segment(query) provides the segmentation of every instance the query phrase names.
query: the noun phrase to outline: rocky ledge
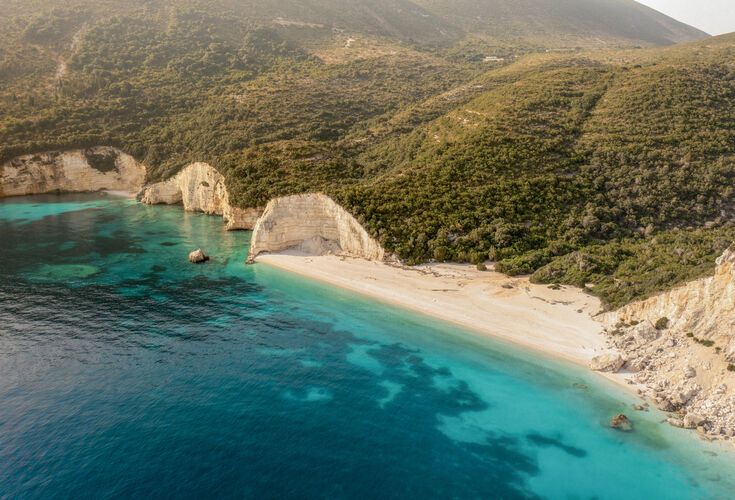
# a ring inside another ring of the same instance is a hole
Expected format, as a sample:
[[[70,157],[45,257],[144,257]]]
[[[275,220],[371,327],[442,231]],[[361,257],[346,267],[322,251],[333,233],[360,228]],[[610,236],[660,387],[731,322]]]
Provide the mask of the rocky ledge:
[[[218,171],[208,164],[204,163],[193,163],[181,170],[178,174],[167,180],[147,186],[139,195],[139,201],[148,204],[182,204],[186,211],[196,211],[214,215],[222,215],[228,230],[247,229],[253,229],[262,209],[243,209],[234,207],[230,204],[229,195],[225,185],[225,179]]]
[[[338,254],[379,261],[385,259],[385,252],[379,243],[371,237],[359,222],[343,208],[326,195],[320,194],[304,194],[278,198],[271,200],[256,225],[251,240],[251,246],[248,261],[252,263],[259,254],[294,249],[313,255]]]
[[[714,276],[696,281],[643,301],[633,303],[614,312],[603,315],[610,346],[620,352],[624,361],[623,368],[633,372],[633,380],[643,386],[642,393],[663,410],[671,413],[668,422],[675,426],[695,428],[705,436],[728,439],[735,438],[735,312],[735,252],[728,250],[718,260]]]
[[[16,196],[62,192],[91,192],[103,190],[117,190],[137,193],[145,182],[146,168],[130,156],[112,147],[100,146],[84,150],[56,151],[20,156],[0,165],[0,197]]]

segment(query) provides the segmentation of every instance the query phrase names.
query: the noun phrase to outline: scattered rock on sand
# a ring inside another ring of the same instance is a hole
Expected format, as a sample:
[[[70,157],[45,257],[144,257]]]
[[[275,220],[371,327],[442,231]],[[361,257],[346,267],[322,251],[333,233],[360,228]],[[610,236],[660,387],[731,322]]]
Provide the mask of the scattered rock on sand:
[[[619,353],[607,353],[594,357],[590,363],[590,368],[596,371],[607,372],[617,372],[624,365],[625,361]]]
[[[629,432],[633,430],[633,424],[626,415],[622,414],[618,414],[611,419],[610,423],[610,427],[617,430],[625,432]]]
[[[198,249],[191,252],[188,258],[191,263],[198,264],[206,262],[211,258],[206,255],[202,249]]]

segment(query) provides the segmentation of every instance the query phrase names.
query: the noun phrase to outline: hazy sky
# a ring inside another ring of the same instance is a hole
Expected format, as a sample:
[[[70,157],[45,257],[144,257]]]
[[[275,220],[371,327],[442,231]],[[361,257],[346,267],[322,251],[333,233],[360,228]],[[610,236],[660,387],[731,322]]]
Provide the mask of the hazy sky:
[[[637,0],[638,2],[649,6],[678,20],[689,24],[714,35],[726,33],[735,32],[735,0]]]

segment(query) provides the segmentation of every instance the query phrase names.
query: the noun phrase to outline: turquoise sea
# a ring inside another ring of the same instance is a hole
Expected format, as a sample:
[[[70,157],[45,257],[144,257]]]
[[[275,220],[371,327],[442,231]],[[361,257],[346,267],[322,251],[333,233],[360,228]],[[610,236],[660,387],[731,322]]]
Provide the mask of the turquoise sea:
[[[660,424],[662,413],[633,411],[634,398],[591,373],[479,337],[458,328],[261,265],[244,265],[250,233],[225,233],[220,218],[182,212],[178,207],[142,206],[131,200],[101,195],[24,197],[0,201],[0,498],[107,498],[111,497],[218,498],[494,498],[655,499],[732,498],[735,491],[735,458],[725,447],[701,442],[691,433]],[[634,420],[635,432],[621,433],[606,427],[611,415],[624,411]],[[212,255],[212,261],[199,267],[188,264],[187,253],[199,246]]]

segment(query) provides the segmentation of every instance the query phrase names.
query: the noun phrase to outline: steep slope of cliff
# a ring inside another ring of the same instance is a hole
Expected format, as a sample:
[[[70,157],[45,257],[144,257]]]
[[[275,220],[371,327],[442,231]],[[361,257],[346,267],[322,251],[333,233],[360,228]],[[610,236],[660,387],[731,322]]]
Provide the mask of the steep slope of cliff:
[[[692,281],[682,286],[641,301],[634,302],[604,316],[607,323],[614,325],[619,323],[628,324],[635,322],[647,322],[654,325],[661,320],[665,330],[673,331],[685,334],[691,333],[696,339],[713,342],[723,354],[723,359],[729,362],[735,363],[735,253],[732,248],[725,251],[717,260],[714,276]]]
[[[85,150],[77,150],[61,152],[50,152],[21,156],[0,165],[0,197],[61,192],[91,192],[103,190],[119,190],[135,194],[143,187],[146,174],[146,168],[130,156],[110,147],[95,147]]]
[[[714,276],[694,281],[646,300],[632,303],[616,311],[603,315],[611,345],[620,350],[625,360],[625,367],[634,373],[634,380],[646,386],[647,395],[662,409],[676,414],[668,420],[674,425],[695,428],[711,436],[735,436],[735,252],[729,248],[718,260]]]
[[[148,204],[183,204],[183,210],[201,212],[213,215],[222,215],[228,230],[247,229],[253,229],[262,210],[256,208],[244,209],[233,207],[230,203],[230,197],[226,187],[224,177],[212,167],[205,163],[194,163],[186,167],[170,179],[147,186],[139,195],[140,202]]]
[[[256,225],[251,240],[248,261],[253,262],[260,253],[296,250],[314,255],[331,254],[342,254],[372,260],[383,260],[386,255],[382,248],[350,214],[328,197],[322,194],[307,194],[283,197],[271,200]]]

